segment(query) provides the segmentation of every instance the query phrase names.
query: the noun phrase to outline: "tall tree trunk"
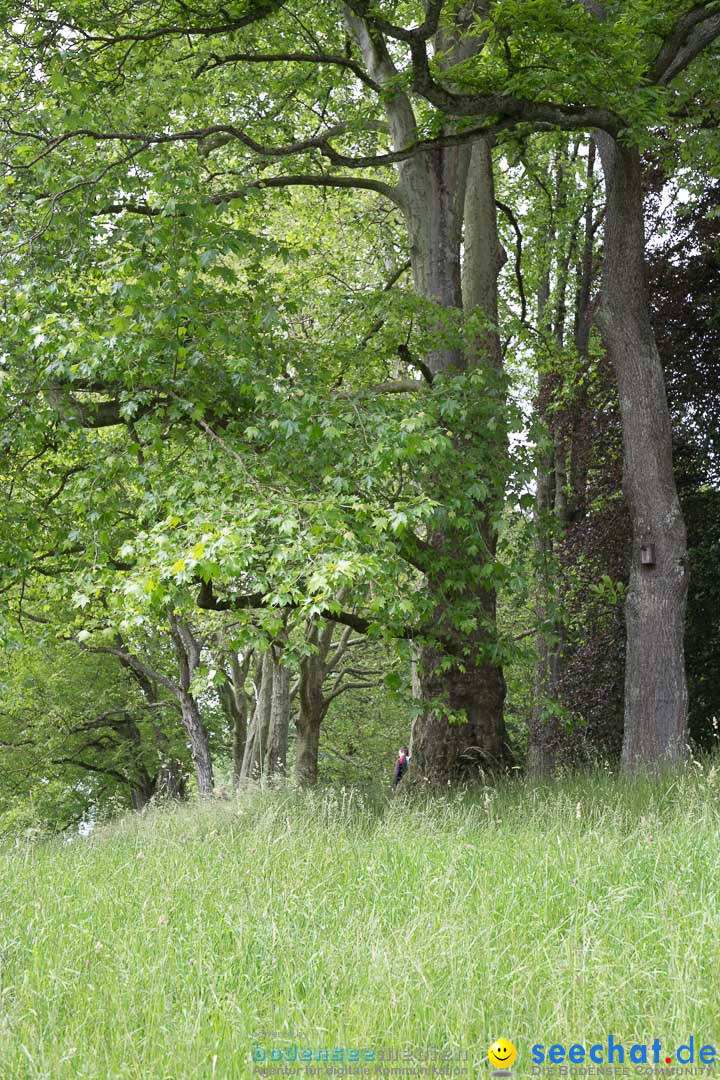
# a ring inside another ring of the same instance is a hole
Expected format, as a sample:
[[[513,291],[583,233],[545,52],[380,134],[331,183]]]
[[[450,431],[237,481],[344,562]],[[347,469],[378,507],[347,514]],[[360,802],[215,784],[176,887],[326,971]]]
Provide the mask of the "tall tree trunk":
[[[154,789],[153,794],[165,798],[186,798],[186,769],[182,761],[173,756],[170,750],[170,741],[166,733],[158,723],[152,723],[154,745],[161,762],[153,781]],[[124,656],[120,656],[120,663],[138,685],[152,715],[159,702],[157,685],[137,664]],[[116,640],[119,648],[126,652],[126,646],[119,634]]]
[[[623,433],[623,486],[630,511],[633,534],[633,550],[626,610],[627,643],[625,685],[625,722],[622,759],[625,770],[653,769],[680,761],[686,756],[687,728],[687,692],[684,662],[684,619],[688,580],[686,533],[673,475],[671,429],[663,372],[651,325],[644,270],[644,227],[640,153],[636,148],[623,146],[602,132],[596,136],[605,175],[607,201],[602,302],[597,318],[617,378]],[[650,561],[641,562],[641,550]]]
[[[325,676],[324,657],[314,654],[303,657],[300,663],[299,712],[296,723],[297,727],[296,752],[296,778],[299,786],[304,787],[316,785],[318,777],[318,756],[321,724],[326,711],[323,690],[323,683]]]
[[[276,656],[275,647],[271,646],[263,655],[256,668],[256,702],[248,732],[240,774],[241,781],[260,778],[270,779],[279,774],[284,775],[286,770],[290,709],[289,671]]]
[[[272,658],[269,648],[257,662],[255,676],[256,698],[252,717],[248,730],[241,770],[241,781],[259,779],[262,775],[271,721],[272,704],[273,670]]]
[[[265,774],[269,779],[286,776],[287,755],[290,715],[290,689],[288,668],[280,662],[272,647],[270,651],[272,656],[273,676],[269,728],[264,763]]]
[[[331,701],[352,684],[345,683],[341,686],[344,673],[340,670],[342,661],[351,645],[351,628],[344,628],[338,640],[334,643],[335,624],[330,621],[320,622],[313,620],[307,628],[306,640],[312,651],[301,659],[298,685],[299,709],[296,719],[296,779],[299,787],[316,785],[318,778],[318,761],[321,726],[329,708]],[[335,685],[327,696],[324,682],[332,671],[338,675]],[[362,679],[363,673],[358,673],[357,677]]]
[[[123,735],[134,747],[136,756],[133,769],[128,770],[131,788],[131,803],[134,810],[138,811],[143,809],[155,795],[156,789],[157,776],[151,776],[143,761],[143,741],[141,733],[134,719],[130,714],[126,713],[124,722],[120,729]]]
[[[316,785],[318,780],[318,767],[321,721],[306,716],[298,717],[297,728],[296,753],[296,779],[299,787],[308,787]]]
[[[287,763],[287,743],[290,720],[290,694],[289,673],[286,667],[276,659],[273,645],[263,655],[257,666],[256,679],[257,694],[253,718],[248,729],[240,776],[240,780],[272,779],[277,774],[285,775]]]
[[[433,374],[447,374],[481,365],[495,377],[488,380],[488,392],[498,393],[497,450],[506,453],[500,346],[497,333],[497,280],[503,254],[498,240],[490,146],[482,139],[473,146],[437,151],[407,163],[401,174],[411,246],[411,259],[417,293],[441,307],[467,315],[483,313],[483,327],[465,351],[459,347],[433,348],[425,358]],[[427,709],[415,720],[412,751],[417,775],[439,783],[468,780],[506,764],[510,759],[504,720],[505,683],[500,665],[484,659],[494,635],[496,604],[494,589],[488,588],[477,592],[477,630],[459,636],[444,618],[443,603],[439,602],[436,621],[446,634],[444,652],[428,645],[419,652],[418,683]],[[496,539],[492,522],[493,513],[502,502],[503,493],[500,487],[474,509],[485,545],[484,559],[494,558]],[[445,560],[451,555],[461,564],[468,559],[461,539],[442,529],[428,538]],[[488,440],[488,432],[468,429],[457,448],[458,454],[468,453],[468,438]],[[442,598],[446,590],[445,576],[427,576],[429,591]],[[463,220],[465,224],[465,257],[461,268],[461,248]],[[449,654],[453,663],[449,669],[444,662]]]
[[[461,253],[464,220],[470,242],[466,277],[472,284],[470,305],[484,311],[490,323],[497,322],[498,243],[489,148],[481,142],[475,152],[468,146],[438,148],[412,156],[400,165],[398,190],[406,221],[415,289],[419,297],[433,305],[438,313],[437,322],[429,327],[430,345],[424,359],[433,376],[464,372],[480,362],[496,371],[499,354],[477,340],[467,352],[454,335],[464,317]],[[414,724],[413,751],[419,774],[438,782],[470,779],[509,760],[503,716],[504,682],[500,669],[486,660],[494,635],[495,597],[491,587],[477,595],[477,630],[464,636],[455,631],[445,613],[448,581],[457,575],[450,569],[441,574],[431,570],[426,576],[428,590],[437,603],[435,622],[444,639],[444,656],[437,647],[422,648],[418,666],[419,684],[425,708]],[[398,74],[384,40],[346,9],[346,20],[359,45],[369,72],[381,84],[393,84]],[[456,23],[439,30],[434,45],[446,68],[470,56],[478,46],[470,34],[474,5],[456,9]],[[395,85],[389,86],[384,105],[395,149],[406,147],[418,137],[411,100]],[[433,531],[427,539],[445,563],[455,563],[462,577],[468,562],[464,538],[447,527]],[[459,456],[466,453],[474,440],[486,440],[488,434],[469,419],[456,448]],[[476,508],[491,548],[486,558],[493,559],[494,544],[490,523],[496,503],[491,495],[487,505]]]
[[[467,147],[434,150],[415,157],[402,165],[400,187],[402,192],[410,246],[410,257],[416,293],[450,316],[455,312],[457,324],[462,311],[461,253],[464,201],[470,153]],[[466,356],[459,344],[442,345],[442,338],[457,333],[459,326],[446,328],[440,315],[437,324],[436,337],[426,355],[426,361],[433,374],[466,370]]]
[[[233,742],[233,772],[235,784],[239,782],[244,751],[247,734],[247,723],[249,708],[249,698],[245,688],[245,681],[252,654],[249,650],[241,663],[236,653],[231,656],[232,689],[234,709]]]
[[[189,740],[191,756],[194,764],[199,793],[201,797],[212,797],[214,790],[214,778],[208,734],[202,721],[197,701],[191,691],[192,679],[200,662],[201,646],[189,627],[170,612],[168,621],[179,667],[179,679],[175,693],[180,705],[182,721]]]
[[[417,675],[423,700],[444,700],[452,711],[466,716],[466,723],[450,722],[440,711],[419,716],[413,727],[413,758],[417,774],[437,782],[471,779],[481,771],[494,770],[510,760],[504,721],[505,682],[500,664],[482,659],[495,630],[496,600],[494,589],[488,588],[477,593],[478,629],[457,640],[456,666],[447,672],[441,667],[442,655],[436,650],[425,647],[421,652]],[[480,315],[479,330],[461,358],[450,358],[465,369],[481,366],[495,377],[488,379],[487,392],[497,394],[497,422],[494,451],[503,457],[507,452],[507,437],[504,425],[505,395],[500,342],[496,327],[498,318],[497,278],[505,257],[498,240],[491,149],[487,140],[478,140],[469,151],[463,148],[464,162],[454,162],[451,189],[445,197],[450,204],[444,215],[452,239],[447,245],[446,267],[453,269],[452,290],[445,295],[461,305],[465,316]],[[477,503],[475,510],[482,532],[486,559],[493,559],[497,543],[491,516],[502,504],[504,491],[499,482],[483,504]],[[453,268],[459,265],[458,217],[465,222],[463,271],[456,281]],[[453,547],[453,537],[444,534],[435,541],[446,550]],[[432,357],[435,371],[444,370],[447,356]],[[488,439],[488,432],[471,432],[472,437]],[[444,583],[440,580],[434,583],[441,595]],[[466,558],[464,551],[458,551],[458,559]],[[442,193],[436,194],[437,201],[442,203]]]
[[[131,805],[134,810],[139,811],[145,808],[155,796],[157,792],[157,782],[158,776],[151,776],[144,766],[140,766],[133,777],[131,785]]]
[[[503,367],[502,349],[498,329],[498,275],[507,258],[498,236],[492,151],[489,139],[483,138],[473,142],[464,201],[464,253],[461,279],[463,304],[466,316],[478,311],[484,321],[468,351],[468,367],[482,366],[492,368],[501,376]],[[499,421],[503,419],[506,403],[503,379],[497,384],[503,395],[498,403]],[[499,422],[498,447],[503,451],[506,446],[506,436],[503,424]]]

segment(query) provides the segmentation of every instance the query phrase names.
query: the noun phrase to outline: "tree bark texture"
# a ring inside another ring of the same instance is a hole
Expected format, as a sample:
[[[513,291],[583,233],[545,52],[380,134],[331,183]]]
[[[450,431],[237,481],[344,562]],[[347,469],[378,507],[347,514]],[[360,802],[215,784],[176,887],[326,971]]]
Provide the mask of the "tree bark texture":
[[[652,330],[645,280],[643,202],[640,153],[601,133],[597,137],[606,183],[607,202],[602,303],[597,318],[616,375],[623,432],[623,486],[632,519],[633,544],[629,591],[626,600],[626,657],[624,731],[622,762],[626,770],[654,769],[681,761],[686,756],[688,703],[684,661],[684,620],[688,581],[686,533],[673,475],[671,428],[662,367]],[[641,563],[642,547],[650,561]]]
[[[270,646],[256,665],[256,703],[248,730],[240,775],[241,782],[254,779],[269,780],[285,774],[290,716],[290,694],[288,670],[275,655],[274,646]]]
[[[318,759],[321,725],[326,712],[326,705],[323,688],[326,671],[325,662],[327,654],[326,648],[323,655],[319,652],[302,658],[300,665],[299,704],[299,712],[297,717],[296,760],[296,778],[299,786],[303,787],[316,785],[318,777]]]
[[[214,790],[214,776],[208,734],[201,717],[197,701],[191,691],[192,679],[200,662],[201,646],[188,626],[178,619],[175,614],[170,613],[168,620],[179,667],[179,678],[175,693],[180,705],[182,722],[188,737],[191,756],[194,764],[199,793],[201,797],[212,797]]]

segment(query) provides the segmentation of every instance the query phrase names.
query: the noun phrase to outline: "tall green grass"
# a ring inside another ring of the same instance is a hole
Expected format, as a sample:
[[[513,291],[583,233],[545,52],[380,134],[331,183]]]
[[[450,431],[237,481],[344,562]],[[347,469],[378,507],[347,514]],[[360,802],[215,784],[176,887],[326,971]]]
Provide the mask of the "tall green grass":
[[[350,792],[244,794],[231,802],[163,809],[125,819],[72,842],[17,840],[0,848],[0,1078],[6,1080],[231,1080],[252,1075],[251,1044],[257,1031],[294,1031],[299,1047],[439,1046],[470,1051],[469,1076],[485,1071],[487,1045],[501,1035],[518,1046],[515,1076],[529,1075],[531,1044],[605,1041],[610,1032],[627,1043],[660,1037],[671,1052],[691,1035],[720,1047],[720,877],[719,869],[720,772],[706,767],[656,781],[624,781],[600,774],[544,785],[520,782],[463,796],[369,801]],[[257,1039],[268,1051],[279,1039]]]

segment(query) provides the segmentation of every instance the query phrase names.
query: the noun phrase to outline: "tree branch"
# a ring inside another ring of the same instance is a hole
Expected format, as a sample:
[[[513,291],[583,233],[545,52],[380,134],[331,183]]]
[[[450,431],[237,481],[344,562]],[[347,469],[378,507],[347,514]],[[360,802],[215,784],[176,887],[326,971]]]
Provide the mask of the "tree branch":
[[[349,683],[344,683],[327,694],[324,697],[326,707],[335,699],[348,690],[361,689],[371,689],[377,686],[377,682],[351,682]]]
[[[368,26],[372,27],[391,38],[408,43],[423,43],[433,37],[437,31],[444,0],[425,0],[425,18],[422,24],[410,29],[393,24],[375,13],[370,14],[368,0],[347,0],[346,6],[358,17],[364,20]]]
[[[453,116],[499,118],[484,129],[487,134],[521,122],[570,130],[600,128],[615,136],[625,125],[620,116],[607,109],[548,102],[537,102],[499,93],[485,94],[457,94],[447,89],[433,79],[425,41],[413,40],[410,44],[413,68],[413,90],[445,113]]]
[[[417,128],[416,119],[410,99],[406,92],[398,87],[396,83],[398,72],[388,50],[387,45],[377,27],[371,27],[364,15],[358,9],[366,10],[367,4],[344,3],[345,24],[357,43],[363,57],[367,69],[374,81],[387,91],[384,103],[385,112],[390,125],[394,147],[399,150],[417,141]]]
[[[449,95],[452,113],[459,115],[498,117],[482,125],[407,144],[401,149],[362,157],[352,157],[335,150],[329,139],[356,129],[354,125],[336,125],[320,135],[281,146],[262,145],[234,125],[219,125],[167,134],[98,131],[94,129],[78,129],[50,139],[44,150],[29,163],[18,167],[6,162],[10,169],[27,169],[68,141],[83,137],[99,141],[141,142],[143,150],[150,146],[192,141],[199,143],[218,133],[237,140],[260,157],[281,158],[316,150],[338,168],[363,169],[399,164],[419,153],[466,144],[476,139],[513,128],[518,123],[531,123],[539,130],[561,128],[569,130],[599,128],[615,134],[622,128],[622,121],[606,110],[527,102],[499,95],[478,98]],[[137,202],[111,204],[104,212],[108,213],[129,210],[149,216],[158,216],[162,211]],[[208,196],[212,203],[221,204],[244,195],[245,189]],[[97,182],[97,178],[80,181],[53,196],[53,207],[80,184],[90,186]],[[390,197],[394,189],[389,185],[382,193]],[[438,87],[442,100],[449,93]],[[372,130],[367,124],[363,130]]]
[[[666,38],[657,56],[650,73],[651,82],[662,85],[666,85],[679,74],[713,41],[720,35],[720,10],[708,11],[712,0],[707,3],[702,3],[680,17],[672,31]]]
[[[423,380],[411,379],[407,379],[389,380],[363,389],[358,391],[342,391],[340,396],[347,397],[353,397],[363,393],[380,394],[418,393],[426,391],[426,382]]]
[[[90,653],[105,654],[116,656],[126,663],[128,667],[135,669],[141,675],[165,687],[177,696],[178,688],[172,681],[143,662],[134,654],[127,652],[120,648],[108,646],[89,646],[77,639],[77,635],[73,635],[73,639],[80,648]]]
[[[83,31],[71,21],[55,23],[58,29],[65,27],[81,34],[84,41],[91,43],[99,43],[105,47],[109,47],[125,42],[144,42],[156,40],[165,37],[180,37],[184,38],[207,37],[231,33],[262,20],[284,8],[286,0],[252,0],[249,12],[245,15],[230,19],[223,23],[196,26],[170,25],[157,27],[151,30],[139,31],[127,31],[111,35],[92,34]],[[227,14],[221,10],[221,14]]]
[[[522,269],[522,233],[518,221],[510,207],[504,203],[496,199],[495,201],[496,205],[502,212],[511,224],[516,237],[515,250],[515,273],[521,304],[521,321],[526,324],[527,318],[527,306]]]
[[[59,765],[70,765],[81,769],[110,777],[123,784],[130,784],[129,778],[121,773],[113,769],[92,764],[71,758],[52,758],[50,764]]]
[[[350,637],[353,628],[349,626],[345,626],[342,632],[339,640],[332,654],[332,656],[326,659],[325,667],[327,672],[335,670],[349,647]],[[329,649],[332,639],[329,640],[326,654]]]
[[[228,599],[221,600],[214,595],[211,582],[198,582],[199,588],[197,599],[197,606],[204,610],[222,611],[247,609],[284,611],[288,612],[299,609],[302,605],[296,601],[279,606],[268,603],[262,593],[240,594]],[[325,609],[315,613],[324,619],[347,626],[359,633],[366,634],[375,623],[373,621],[353,613],[344,611],[336,612]],[[408,639],[418,635],[418,631],[406,628],[392,635],[397,638]]]
[[[240,52],[224,55],[212,55],[200,65],[195,73],[195,79],[206,72],[227,64],[242,63],[304,63],[333,65],[345,68],[355,74],[358,79],[376,92],[380,92],[382,88],[365,70],[362,66],[350,57],[320,52],[293,52],[259,53]]]
[[[402,209],[403,203],[399,188],[382,181],[364,177],[336,176],[321,174],[289,174],[249,181],[243,188],[218,193],[209,196],[208,201],[212,204],[220,206],[233,200],[243,198],[247,190],[280,188],[295,186],[308,186],[322,188],[333,188],[368,190],[383,195]],[[160,217],[164,212],[163,208],[151,206],[145,203],[129,201],[112,203],[96,211],[96,215],[129,213],[150,217]]]
[[[364,189],[376,192],[383,195],[402,208],[403,202],[399,189],[395,186],[370,178],[346,176],[334,176],[319,174],[295,174],[297,175],[280,176],[265,178],[249,183],[247,187],[261,189],[294,186],[331,187],[353,189]],[[211,201],[216,202],[227,201],[228,196],[212,196]],[[228,198],[237,197],[231,193]]]

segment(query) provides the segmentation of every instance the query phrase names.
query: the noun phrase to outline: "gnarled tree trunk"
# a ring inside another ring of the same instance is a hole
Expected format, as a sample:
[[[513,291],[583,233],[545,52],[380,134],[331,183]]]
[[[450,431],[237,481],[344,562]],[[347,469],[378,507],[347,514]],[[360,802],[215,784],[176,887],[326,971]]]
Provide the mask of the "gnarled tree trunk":
[[[372,680],[379,672],[352,664],[348,667],[343,662],[352,648],[363,639],[352,639],[349,626],[343,629],[338,639],[334,640],[336,624],[329,620],[321,621],[313,620],[307,628],[307,641],[313,651],[301,659],[298,683],[299,710],[296,720],[297,731],[296,748],[296,779],[300,787],[315,785],[318,778],[318,759],[321,726],[332,701],[349,690],[365,688],[374,684]],[[326,681],[332,674],[335,680],[326,686]]]
[[[255,674],[255,705],[248,731],[240,773],[240,781],[257,779],[261,776],[270,723],[272,700],[272,658],[268,649],[257,662]]]
[[[182,719],[190,744],[190,752],[194,763],[199,795],[203,797],[212,797],[214,790],[214,776],[207,732],[202,722],[197,702],[192,694],[181,691],[180,700]]]
[[[186,797],[187,775],[183,762],[174,757],[170,751],[170,742],[165,732],[156,722],[152,726],[154,743],[160,762],[155,776],[152,780],[152,790],[149,796],[145,797],[149,789],[143,785],[137,795],[133,795],[133,807],[140,808],[156,795],[162,798],[182,798]],[[118,635],[117,640],[120,663],[138,685],[149,709],[153,713],[161,704],[159,700],[157,684],[150,676],[148,670],[143,667],[133,655],[128,653],[122,638]],[[178,703],[172,703],[171,707],[176,708]]]

